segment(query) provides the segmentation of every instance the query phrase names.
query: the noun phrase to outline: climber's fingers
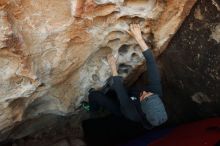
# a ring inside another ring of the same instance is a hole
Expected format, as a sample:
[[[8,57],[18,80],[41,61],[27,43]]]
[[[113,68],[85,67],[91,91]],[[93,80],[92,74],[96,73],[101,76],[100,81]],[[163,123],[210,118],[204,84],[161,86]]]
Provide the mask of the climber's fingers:
[[[126,30],[128,34],[132,36],[133,37],[134,37],[134,33],[132,32],[135,32],[135,26],[136,28],[135,24],[130,24],[130,30]]]
[[[134,32],[135,28],[135,24],[131,24],[130,27],[131,32]]]
[[[140,27],[140,25],[138,24],[131,24],[130,27],[132,30],[137,29],[141,28]]]
[[[132,33],[132,34],[138,32],[142,31],[141,30],[141,28],[139,24],[132,24],[130,25],[130,29]]]
[[[132,26],[136,29],[140,28],[140,25],[139,24],[135,24]]]
[[[133,34],[130,30],[126,30],[126,31],[129,35],[133,36]]]

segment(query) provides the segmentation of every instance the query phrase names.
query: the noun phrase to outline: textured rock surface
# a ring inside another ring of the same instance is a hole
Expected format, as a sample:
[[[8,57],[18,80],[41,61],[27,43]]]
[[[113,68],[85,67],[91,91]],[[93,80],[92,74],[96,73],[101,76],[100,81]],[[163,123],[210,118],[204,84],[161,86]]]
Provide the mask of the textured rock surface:
[[[175,35],[167,49],[159,59],[161,63],[161,72],[163,73],[164,91],[164,100],[170,116],[170,121],[179,123],[211,117],[220,115],[220,91],[219,93],[220,85],[220,45],[219,38],[220,34],[219,30],[220,22],[220,1],[214,0],[210,1],[200,0],[192,10],[190,15],[183,24],[180,29]]]
[[[64,115],[67,113],[72,113],[82,99],[86,97],[88,89],[92,86],[97,88],[101,87],[110,75],[110,71],[105,58],[106,54],[112,53],[118,57],[119,74],[125,77],[142,64],[143,59],[136,43],[127,33],[128,28],[130,23],[140,23],[142,28],[145,39],[152,38],[153,48],[157,56],[163,52],[172,36],[174,35],[195,2],[195,0],[105,0],[40,0],[36,1],[26,0],[0,0],[0,110],[0,131],[3,135],[18,123],[38,116],[42,114],[49,114]],[[147,25],[152,29],[152,34],[147,36]],[[0,140],[5,139],[4,135]],[[216,38],[215,34],[212,35]]]

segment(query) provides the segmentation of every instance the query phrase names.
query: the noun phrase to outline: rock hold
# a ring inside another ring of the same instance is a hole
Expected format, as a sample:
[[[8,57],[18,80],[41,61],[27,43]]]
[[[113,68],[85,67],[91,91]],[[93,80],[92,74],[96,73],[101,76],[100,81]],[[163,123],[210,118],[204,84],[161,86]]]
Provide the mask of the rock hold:
[[[156,55],[162,53],[170,40],[180,26],[194,4],[196,0],[169,0],[165,1],[159,0],[57,0],[40,0],[36,1],[22,0],[10,0],[6,1],[2,0],[0,4],[0,105],[1,110],[0,117],[0,133],[3,134],[19,122],[33,118],[40,114],[48,113],[65,115],[66,113],[73,112],[75,107],[78,106],[81,100],[86,98],[88,90],[92,87],[99,88],[104,85],[105,81],[110,75],[110,70],[106,60],[106,55],[110,53],[118,57],[118,70],[120,75],[126,77],[130,74],[143,63],[143,57],[136,42],[127,32],[130,23],[140,23],[145,39],[149,38],[147,27],[151,27],[153,38],[153,49]],[[135,80],[135,75],[128,80]]]

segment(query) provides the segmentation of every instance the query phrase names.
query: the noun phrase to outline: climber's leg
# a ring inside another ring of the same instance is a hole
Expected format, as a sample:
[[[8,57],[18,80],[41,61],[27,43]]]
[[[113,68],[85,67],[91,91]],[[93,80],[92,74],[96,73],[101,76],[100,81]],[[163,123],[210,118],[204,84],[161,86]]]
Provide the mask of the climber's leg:
[[[99,91],[91,91],[89,94],[89,100],[90,110],[91,112],[95,112],[95,111],[99,110],[100,107],[102,107],[112,113],[117,116],[121,116],[122,115],[120,111],[120,105],[118,101],[111,98],[107,96],[103,93]]]

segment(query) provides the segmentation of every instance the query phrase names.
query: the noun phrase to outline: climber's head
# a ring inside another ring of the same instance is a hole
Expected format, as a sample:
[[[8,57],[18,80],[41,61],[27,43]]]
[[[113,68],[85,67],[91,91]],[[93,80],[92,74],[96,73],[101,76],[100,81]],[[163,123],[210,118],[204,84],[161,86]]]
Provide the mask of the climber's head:
[[[162,124],[167,121],[168,118],[167,115],[165,108],[160,98],[157,94],[154,94],[150,92],[143,91],[143,93],[141,97],[140,95],[141,105],[142,110],[145,114],[146,118],[153,126],[157,126]],[[142,96],[142,101],[141,99]]]

